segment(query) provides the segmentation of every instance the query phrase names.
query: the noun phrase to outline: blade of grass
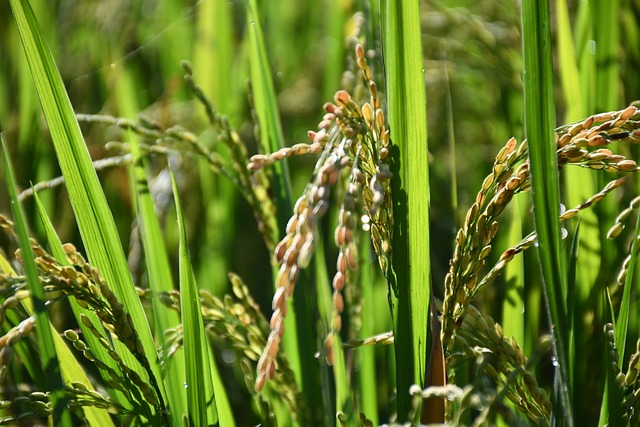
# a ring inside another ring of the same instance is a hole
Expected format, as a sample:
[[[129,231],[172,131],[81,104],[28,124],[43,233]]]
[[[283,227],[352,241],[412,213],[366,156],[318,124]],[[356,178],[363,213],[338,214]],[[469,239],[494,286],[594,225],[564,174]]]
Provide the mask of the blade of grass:
[[[618,348],[616,342],[617,331],[611,329],[610,325],[606,325],[604,330],[605,336],[605,367],[606,371],[604,392],[599,421],[598,426],[612,425],[617,426],[628,426],[629,422],[623,423],[624,418],[622,402],[623,402],[623,393],[616,378],[617,373],[614,370],[614,366],[620,366],[617,361],[613,359],[614,347]],[[605,297],[606,301],[605,305],[608,309],[611,322],[614,326],[617,324],[615,312],[609,291],[610,290],[606,289]],[[617,357],[620,358],[620,352]]]
[[[571,25],[566,0],[558,0],[556,7],[557,14],[558,42],[558,50],[560,78],[567,110],[566,118],[569,122],[578,120],[587,114],[584,107],[583,98],[583,92],[580,87],[580,81],[578,68],[576,51],[575,51]]]
[[[38,27],[37,20],[27,0],[11,0],[10,3],[29,65],[51,135],[82,238],[90,261],[104,276],[109,285],[130,316],[144,351],[140,358],[146,357],[145,370],[159,398],[159,416],[165,416],[166,391],[162,383],[159,362],[150,329],[130,275],[112,215],[99,182],[62,81],[50,51]],[[145,372],[139,368],[142,361],[128,352],[123,352],[121,358],[144,378]]]
[[[585,317],[584,309],[590,304],[589,299],[593,289],[597,287],[602,262],[601,237],[597,210],[586,210],[581,213],[579,240],[577,250],[580,254],[580,262],[576,266],[575,294],[567,300],[577,310],[573,313],[569,309],[569,318],[571,335],[569,352],[570,373],[575,405],[576,423],[588,413],[583,405],[589,405],[580,393],[588,387],[587,381],[590,368],[587,357],[574,357],[576,348],[585,348],[591,338],[585,331],[584,321]],[[581,80],[566,0],[559,0],[556,6],[558,37],[558,63],[566,107],[565,122],[573,122],[588,115],[586,100],[586,92],[581,90],[580,84]],[[596,192],[596,177],[590,170],[583,168],[564,168],[564,184],[570,191],[565,192],[568,206],[575,206],[587,199]]]
[[[201,81],[203,91],[211,100],[218,110],[234,118],[244,98],[231,78],[235,74],[233,58],[234,51],[237,47],[233,37],[233,26],[232,3],[225,0],[216,0],[198,3],[196,41],[193,58],[195,74],[203,76],[216,76],[216,78],[206,78]],[[199,258],[208,261],[199,263],[196,278],[201,287],[215,295],[222,295],[228,288],[227,273],[229,269],[230,257],[227,248],[233,244],[235,227],[236,190],[230,182],[217,174],[212,174],[208,162],[201,161],[198,165],[202,190],[202,201],[206,201],[206,221],[204,242],[199,249]]]
[[[18,237],[22,255],[22,262],[35,314],[39,355],[49,393],[52,410],[52,419],[55,424],[69,425],[71,417],[67,404],[63,383],[60,371],[60,363],[58,359],[45,299],[44,290],[40,283],[25,221],[16,191],[13,171],[4,139],[0,132],[0,140],[2,147],[3,164],[7,190],[9,195],[16,233]]]
[[[585,89],[593,93],[594,101],[594,111],[589,111],[592,113],[615,110],[620,106],[622,97],[620,95],[620,70],[619,63],[620,33],[619,16],[620,0],[613,0],[608,2],[588,1],[591,12],[589,24],[591,28],[593,38],[592,43],[593,48],[594,76],[593,81],[594,85]],[[613,240],[606,238],[609,223],[606,219],[612,220],[618,214],[616,203],[611,199],[607,199],[597,205],[595,211],[600,219],[601,270],[607,271],[612,268],[617,268],[617,258],[619,251]],[[607,177],[603,174],[597,174],[597,187],[602,188],[607,182]],[[605,316],[602,307],[599,314],[600,322]]]
[[[161,293],[172,291],[174,287],[171,270],[165,245],[162,237],[162,233],[150,192],[146,172],[146,161],[141,157],[138,138],[134,132],[128,130],[127,134],[133,157],[130,173],[130,179],[135,203],[136,221],[140,230],[140,235],[144,251],[144,256],[149,288],[152,292],[151,297],[154,325],[157,339],[161,345],[165,346],[165,330],[176,327],[180,322],[179,315],[162,304],[160,300]],[[175,425],[179,425],[182,421],[183,414],[187,413],[184,386],[185,382],[184,361],[184,355],[183,351],[178,351],[171,359],[165,361],[165,369],[168,400],[171,410],[170,415]],[[131,75],[127,73],[122,64],[118,64],[111,68],[115,84],[116,102],[123,117],[131,117],[138,111],[138,107]]]
[[[503,306],[502,324],[505,336],[512,336],[519,343],[524,343],[525,339],[525,312],[524,289],[525,282],[524,261],[523,257],[516,257],[507,266],[505,270],[505,280],[508,285],[504,299]],[[517,197],[513,204],[512,213],[512,221],[509,228],[509,242],[519,242],[522,238],[522,219],[520,203],[523,201],[521,197]]]
[[[569,335],[565,301],[567,285],[567,279],[564,253],[561,248],[559,213],[559,186],[558,182],[556,148],[553,133],[555,120],[552,69],[550,19],[549,4],[547,0],[522,0],[522,23],[524,54],[525,129],[528,142],[534,209],[534,216],[539,245],[538,249],[541,265],[550,323],[555,338],[554,344],[558,366],[557,389],[559,395],[554,400],[558,403],[554,406],[563,412],[559,415],[566,426],[572,426],[573,422],[568,361]]]
[[[594,33],[596,67],[595,88],[596,92],[595,97],[596,102],[595,107],[597,111],[608,111],[616,109],[620,105],[619,86],[620,69],[619,64],[620,26],[618,21],[619,17],[620,0],[611,0],[606,2],[600,2],[596,1],[590,2],[593,8],[592,19],[592,26]]]
[[[617,362],[619,366],[622,366],[624,360],[630,313],[631,301],[635,267],[637,260],[637,256],[639,248],[640,228],[640,214],[636,221],[635,233],[632,246],[630,252],[631,256],[624,284],[623,294],[617,318],[614,322],[615,328],[615,344],[618,351],[618,358]]]
[[[379,425],[377,392],[378,384],[375,363],[375,346],[366,346],[358,349],[354,356],[359,363],[360,369],[356,371],[358,376],[359,393],[358,408],[372,421],[373,425]],[[360,331],[360,339],[371,337],[375,334],[375,320],[376,312],[374,304],[374,286],[380,281],[373,278],[373,266],[369,261],[371,250],[371,242],[369,236],[365,234],[361,237],[359,246],[360,266],[360,277],[362,292],[362,327]]]
[[[199,293],[192,270],[188,247],[187,234],[177,185],[173,171],[171,177],[177,216],[179,235],[179,257],[181,308],[183,331],[183,344],[185,355],[185,363],[188,417],[190,425],[197,426],[221,423],[226,426],[233,419],[219,420],[216,399],[217,394],[223,395],[224,390],[214,390],[214,382],[212,376],[212,366],[214,362],[211,358],[209,347],[205,332],[200,303]]]
[[[234,47],[233,28],[232,4],[225,0],[214,0],[197,4],[198,11],[197,16],[197,43],[194,49],[193,63],[195,71],[204,76],[216,76],[216,78],[208,79],[203,79],[202,83],[204,92],[209,96],[219,110],[228,114],[232,103],[236,103],[237,97],[229,96],[232,89],[229,84],[232,70],[231,65]],[[230,109],[235,112],[235,107]]]
[[[94,314],[91,310],[80,307],[74,296],[69,296],[68,300],[77,322],[83,333],[83,337],[98,360],[108,366],[115,372],[121,372],[119,367],[93,334],[80,319],[80,313],[93,318]],[[88,390],[94,390],[93,385],[79,365],[77,360],[64,343],[57,332],[54,337],[58,354],[60,359],[63,378],[66,383],[78,382],[86,385]],[[34,197],[40,220],[43,226],[51,252],[55,259],[63,265],[69,265],[64,250],[38,194],[34,190]],[[106,409],[93,406],[82,406],[88,423],[92,426],[114,426],[113,422]],[[109,384],[110,377],[104,370],[99,370],[112,398],[126,409],[131,409],[131,406],[120,390],[112,388]]]
[[[285,146],[283,133],[278,114],[277,100],[271,77],[270,68],[264,41],[256,0],[246,0],[247,25],[249,33],[252,89],[255,101],[255,107],[259,122],[261,139],[259,143],[262,152],[274,152]],[[275,178],[273,183],[278,211],[278,223],[280,227],[280,235],[282,235],[288,219],[291,208],[291,188],[290,175],[287,161],[284,159],[273,165]]]
[[[390,131],[395,151],[392,162],[392,186],[394,205],[393,267],[397,282],[391,286],[394,323],[398,401],[398,421],[406,421],[411,405],[409,389],[412,384],[424,385],[430,338],[428,333],[430,292],[429,193],[426,98],[420,27],[420,10],[418,1],[384,0],[383,5],[383,46]]]

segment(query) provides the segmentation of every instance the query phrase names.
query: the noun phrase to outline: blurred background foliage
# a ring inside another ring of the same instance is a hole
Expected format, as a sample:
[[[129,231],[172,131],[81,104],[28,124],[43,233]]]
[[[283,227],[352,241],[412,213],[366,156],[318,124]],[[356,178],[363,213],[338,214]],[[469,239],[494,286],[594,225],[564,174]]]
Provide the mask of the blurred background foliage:
[[[140,113],[167,127],[176,124],[200,134],[205,144],[215,144],[201,110],[182,81],[181,59],[192,61],[196,78],[219,112],[228,116],[231,124],[241,131],[244,140],[254,141],[246,84],[249,74],[246,49],[243,2],[117,1],[104,2],[34,1],[33,5],[51,47],[76,112],[124,117],[128,106],[122,105],[115,82],[120,72],[127,72],[135,83],[133,97]],[[443,244],[436,255],[440,265],[436,273],[443,279],[455,229],[491,164],[497,148],[509,137],[522,135],[522,111],[519,15],[516,3],[468,2],[426,2],[422,16],[431,144],[434,183],[432,197],[434,231]],[[287,144],[305,141],[307,130],[315,128],[322,114],[321,106],[340,88],[346,61],[345,38],[353,24],[350,20],[354,12],[369,7],[366,2],[324,1],[311,4],[284,1],[262,5],[266,37]],[[0,115],[14,157],[31,160],[16,171],[22,187],[59,176],[56,164],[49,161],[53,153],[24,61],[15,60],[23,57],[8,5],[0,5],[0,29],[4,53],[0,59]],[[268,261],[265,250],[246,251],[255,239],[252,216],[226,182],[201,168],[182,168],[183,190],[190,193],[186,209],[211,237],[192,229],[194,246],[212,242],[235,241],[235,253],[222,254],[228,268],[248,274],[258,273]],[[129,242],[131,201],[124,168],[112,168],[101,173],[124,242]],[[106,148],[106,142],[127,140],[122,131],[114,126],[82,125],[94,160],[115,154]],[[45,192],[45,199],[57,206],[53,220],[63,240],[78,241],[62,187]],[[458,175],[466,178],[458,181],[459,208],[452,202],[449,140],[455,138]],[[217,204],[222,212],[212,213],[225,229],[212,230],[204,225],[215,218],[207,218],[205,193],[234,202]],[[308,161],[293,159],[295,195],[308,179]],[[217,276],[226,277],[223,263]],[[195,264],[212,262],[201,257]],[[260,277],[246,278],[254,284]],[[213,31],[213,25],[226,25]],[[216,39],[226,33],[225,40]]]

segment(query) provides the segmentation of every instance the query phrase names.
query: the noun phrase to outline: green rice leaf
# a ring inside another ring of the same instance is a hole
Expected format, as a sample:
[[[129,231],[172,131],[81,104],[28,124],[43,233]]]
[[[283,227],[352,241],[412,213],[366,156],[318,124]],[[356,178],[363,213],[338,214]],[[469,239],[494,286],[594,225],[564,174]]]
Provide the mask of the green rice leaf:
[[[145,370],[140,369],[140,362],[126,350],[120,357],[144,378],[148,374],[160,398],[160,411],[164,412],[166,393],[161,380],[160,368],[154,343],[142,306],[134,287],[112,215],[94,169],[61,78],[46,42],[42,36],[32,9],[27,0],[11,0],[10,4],[17,24],[22,43],[45,117],[51,133],[58,160],[89,260],[104,276],[106,281],[131,317],[135,329],[142,344],[147,361]]]
[[[60,363],[58,359],[45,300],[44,290],[40,282],[28,233],[27,227],[17,195],[13,171],[9,160],[8,153],[4,139],[0,133],[4,171],[7,189],[10,199],[16,233],[17,233],[22,254],[22,262],[35,314],[40,361],[44,372],[44,378],[47,384],[52,411],[53,423],[63,425],[69,425],[71,421],[71,416],[68,408],[60,370]]]
[[[358,406],[363,413],[371,420],[374,425],[379,425],[378,416],[378,407],[377,384],[375,347],[371,346],[366,346],[359,349],[354,353],[354,357],[359,363],[360,368],[357,372],[358,374],[359,394]],[[375,332],[374,322],[377,315],[374,303],[374,283],[379,283],[379,280],[374,279],[373,271],[373,265],[367,261],[371,250],[371,241],[368,235],[362,235],[359,254],[360,258],[360,280],[362,284],[362,299],[363,303],[362,312],[362,327],[360,331],[360,339],[373,336]]]
[[[573,425],[568,359],[569,337],[566,302],[567,280],[564,252],[561,247],[559,215],[560,206],[556,146],[553,133],[555,120],[552,70],[550,16],[548,0],[523,0],[522,5],[522,22],[524,45],[525,130],[528,142],[534,209],[534,216],[539,246],[538,251],[540,258],[544,283],[550,316],[550,322],[555,339],[556,356],[559,367],[558,372],[556,409],[561,410],[563,414],[557,414],[567,426]]]
[[[260,146],[262,152],[274,152],[285,146],[285,142],[279,117],[276,94],[271,77],[271,71],[263,37],[263,33],[256,0],[246,0],[247,18],[247,27],[249,31],[251,75],[254,102],[260,128]],[[274,178],[272,184],[274,188],[275,199],[278,210],[278,224],[282,236],[291,210],[291,185],[287,159],[283,159],[274,165]]]
[[[503,304],[502,324],[505,336],[512,336],[516,341],[521,344],[525,342],[525,307],[524,294],[525,278],[524,261],[523,257],[515,257],[507,266],[505,270],[505,278],[507,285],[506,293]],[[520,197],[516,197],[513,203],[512,218],[508,233],[508,242],[519,242],[522,238],[522,210],[520,206],[525,201]]]
[[[100,360],[116,372],[120,371],[119,367],[93,334],[80,319],[80,313],[91,318],[95,315],[92,311],[81,307],[73,296],[69,296],[68,300],[76,319],[83,333],[83,338],[96,356]],[[78,362],[64,343],[60,335],[56,333],[54,337],[61,365],[62,375],[65,383],[78,382],[85,384],[89,390],[94,390],[93,385],[79,365]],[[34,197],[39,216],[43,226],[51,252],[55,259],[63,265],[69,265],[61,243],[47,214],[38,194],[34,191]],[[92,426],[110,426],[114,425],[109,414],[106,410],[95,406],[83,406],[83,410],[88,423]],[[121,391],[108,386],[110,396],[122,406],[130,409],[129,401],[123,396]],[[110,377],[106,372],[99,370],[107,385]]]
[[[624,418],[623,409],[624,394],[616,378],[617,374],[614,369],[614,366],[619,366],[618,361],[612,359],[613,353],[613,346],[617,347],[617,341],[618,332],[614,327],[612,331],[608,324],[605,328],[605,346],[604,350],[605,358],[605,383],[603,399],[600,413],[599,426],[610,425],[630,425],[623,422]],[[616,321],[615,312],[608,288],[606,291],[606,303],[611,319],[612,325],[617,325],[620,320]],[[610,334],[614,335],[612,339]]]
[[[179,258],[181,306],[181,310],[183,329],[183,343],[185,359],[187,406],[189,423],[193,426],[209,425],[218,423],[218,415],[211,371],[212,362],[210,355],[202,317],[199,294],[193,273],[190,260],[186,230],[177,184],[172,171],[171,176],[177,215],[179,238]]]
[[[430,275],[429,204],[429,174],[427,154],[427,126],[425,81],[420,28],[420,10],[418,1],[389,0],[383,2],[383,45],[389,121],[392,142],[397,151],[392,160],[392,186],[394,205],[393,267],[397,282],[393,287],[392,298],[394,322],[398,400],[398,421],[405,421],[411,406],[409,389],[412,384],[424,385],[430,344],[429,327]]]
[[[127,134],[130,143],[133,160],[130,171],[130,181],[135,195],[136,221],[140,230],[140,235],[143,249],[149,289],[152,291],[151,296],[155,332],[160,345],[165,346],[165,332],[170,328],[175,328],[180,322],[179,314],[164,306],[160,301],[160,293],[172,291],[174,287],[171,269],[162,233],[149,188],[146,171],[146,163],[140,152],[138,136],[130,130]],[[182,416],[187,413],[185,391],[184,352],[178,351],[168,360],[164,361],[165,365],[167,398],[171,408],[170,415],[174,425],[179,425],[182,421]],[[138,109],[133,82],[130,75],[123,67],[117,66],[112,68],[115,77],[117,98],[118,105],[124,116],[133,116]]]
[[[631,256],[628,267],[627,273],[625,279],[622,298],[618,315],[616,320],[614,317],[615,333],[615,344],[618,351],[618,358],[617,362],[619,366],[623,365],[625,353],[629,322],[631,303],[635,266],[637,262],[638,244],[638,239],[640,236],[640,215],[637,217],[635,231],[632,247],[630,251]]]

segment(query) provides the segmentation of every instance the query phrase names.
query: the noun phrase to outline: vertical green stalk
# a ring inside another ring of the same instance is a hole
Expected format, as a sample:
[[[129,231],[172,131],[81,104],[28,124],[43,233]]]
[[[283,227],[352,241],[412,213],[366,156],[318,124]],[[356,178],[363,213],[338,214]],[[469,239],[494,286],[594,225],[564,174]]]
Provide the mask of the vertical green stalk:
[[[525,274],[523,257],[515,257],[507,266],[505,270],[505,279],[507,283],[507,287],[503,303],[502,324],[505,336],[512,336],[519,343],[525,343],[525,319],[524,310],[525,306],[524,295]],[[525,203],[520,196],[513,199],[512,218],[508,233],[510,242],[514,241],[517,242],[522,239],[522,224],[521,203]]]
[[[581,213],[578,251],[581,262],[576,264],[575,298],[569,300],[575,309],[568,311],[571,334],[569,338],[568,358],[571,382],[575,393],[586,388],[589,368],[586,357],[575,357],[576,348],[585,348],[590,338],[585,332],[584,317],[584,308],[594,287],[598,285],[598,279],[601,269],[602,256],[601,243],[601,232],[596,210],[586,210]],[[580,86],[581,73],[578,68],[578,61],[573,39],[570,19],[566,0],[558,0],[556,8],[558,35],[558,64],[566,108],[565,122],[574,122],[588,115],[586,98]],[[572,190],[566,192],[567,207],[576,206],[596,193],[596,177],[590,169],[571,167],[563,170],[565,187]],[[580,410],[583,400],[577,394],[574,398],[576,415],[584,413]]]
[[[426,100],[418,1],[383,0],[383,43],[388,111],[391,136],[394,148],[392,170],[392,186],[394,205],[393,269],[396,279],[391,278],[391,300],[394,326],[398,401],[398,421],[405,421],[411,406],[409,389],[412,384],[423,386],[430,345],[428,328],[430,291],[429,229],[429,189]]]
[[[375,425],[379,425],[378,416],[377,385],[375,362],[375,347],[371,346],[367,346],[357,349],[354,354],[354,358],[359,362],[358,378],[359,394],[360,398],[359,402],[359,408]],[[369,237],[365,235],[361,237],[360,264],[360,278],[362,290],[362,299],[363,303],[362,312],[362,327],[360,331],[360,339],[365,338],[375,335],[375,330],[374,323],[376,314],[374,302],[375,300],[374,287],[378,282],[374,277],[372,269],[374,267],[367,261],[371,250],[371,242]]]
[[[233,80],[233,55],[236,45],[233,38],[233,27],[232,4],[225,0],[199,2],[197,7],[196,40],[193,56],[194,70],[197,76],[208,76],[199,80],[203,91],[212,101],[218,110],[233,117],[243,99],[238,92]],[[236,188],[223,177],[212,173],[208,162],[199,162],[200,183],[202,190],[202,200],[205,204],[205,221],[203,242],[199,249],[198,259],[207,259],[197,266],[196,277],[200,287],[216,295],[222,295],[228,287],[227,271],[229,270],[230,256],[227,249],[233,244],[235,225]]]
[[[180,322],[179,315],[163,306],[160,300],[161,292],[171,292],[174,288],[171,270],[162,233],[150,193],[146,173],[146,162],[140,151],[137,135],[129,130],[127,135],[130,142],[131,150],[134,159],[130,171],[130,178],[135,209],[136,221],[139,228],[141,241],[144,251],[144,257],[149,288],[152,292],[151,300],[152,304],[153,323],[157,339],[161,345],[165,345],[165,330],[176,327]],[[170,416],[174,424],[178,425],[186,411],[186,398],[183,386],[185,382],[184,361],[184,353],[180,350],[169,360],[165,360],[165,382],[167,386],[167,395],[171,410]],[[113,89],[120,115],[124,117],[132,117],[138,109],[132,77],[122,65],[111,68],[114,85]]]
[[[557,414],[567,426],[573,425],[570,385],[567,353],[569,341],[569,334],[565,300],[567,285],[566,267],[561,244],[559,216],[559,189],[557,167],[556,146],[553,132],[555,120],[552,68],[550,17],[548,0],[522,0],[522,25],[524,48],[525,129],[529,146],[529,156],[534,206],[534,216],[537,232],[544,287],[554,340],[558,370],[556,380],[555,408],[562,413]]]
[[[595,104],[596,111],[609,111],[618,108],[620,102],[620,98],[618,89],[620,72],[619,62],[620,30],[618,13],[621,0],[597,1],[592,1],[592,25],[594,33],[596,69]]]
[[[217,371],[211,366],[214,362],[210,352],[203,321],[198,288],[196,284],[191,264],[188,246],[186,228],[178,188],[172,171],[171,173],[172,185],[175,202],[180,242],[179,247],[180,303],[183,331],[183,343],[185,359],[186,389],[188,417],[189,423],[194,426],[218,424],[219,420],[216,399],[216,392],[212,375]]]

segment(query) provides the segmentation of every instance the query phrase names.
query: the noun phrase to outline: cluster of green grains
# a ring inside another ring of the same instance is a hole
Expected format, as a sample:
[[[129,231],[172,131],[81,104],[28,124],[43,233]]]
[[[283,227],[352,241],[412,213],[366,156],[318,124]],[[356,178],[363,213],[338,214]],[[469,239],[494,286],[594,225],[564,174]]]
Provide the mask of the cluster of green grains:
[[[36,418],[47,417],[51,412],[51,407],[49,403],[49,398],[48,393],[37,392],[33,392],[27,395],[13,398],[15,399],[0,401],[0,409],[12,409],[19,415],[0,417],[0,424],[8,424],[15,423],[20,424],[35,417]]]
[[[624,399],[622,403],[624,411],[625,422],[630,420],[630,425],[638,425],[640,422],[640,415],[637,410],[637,408],[640,403],[640,340],[637,340],[635,352],[630,357],[626,374],[620,373],[617,378],[620,385],[624,391]]]
[[[91,265],[78,253],[73,245],[66,243],[63,247],[70,266],[61,265],[40,247],[33,243],[36,264],[41,273],[42,282],[49,298],[56,294],[75,297],[80,306],[91,309],[100,323],[100,328],[96,327],[93,319],[81,313],[79,319],[89,332],[93,334],[99,343],[107,352],[120,368],[121,374],[115,371],[97,358],[92,350],[79,337],[75,331],[67,330],[64,335],[85,358],[111,377],[109,383],[113,388],[123,391],[132,383],[137,386],[144,400],[158,411],[162,406],[159,397],[158,386],[155,382],[155,378],[150,372],[151,368],[129,314],[117,299],[95,267]],[[149,374],[150,384],[124,363],[110,339],[104,336],[104,329],[124,344],[129,351]]]
[[[391,245],[393,225],[392,202],[390,187],[390,180],[392,176],[390,169],[390,137],[376,84],[373,80],[373,73],[365,57],[365,52],[362,44],[356,44],[356,50],[357,64],[362,74],[363,80],[369,92],[369,101],[362,105],[361,114],[369,131],[364,134],[364,141],[360,155],[361,163],[361,168],[366,186],[363,186],[363,196],[364,208],[370,221],[371,238],[383,273],[390,278],[391,262]]]
[[[97,338],[99,343],[107,352],[111,358],[117,365],[121,372],[117,372],[101,360],[97,359],[92,350],[78,335],[74,330],[66,330],[63,335],[72,345],[77,350],[81,352],[86,359],[106,374],[109,379],[107,381],[108,385],[115,390],[121,391],[129,400],[132,405],[137,406],[141,405],[137,401],[131,385],[135,385],[141,394],[143,401],[157,409],[159,405],[156,391],[134,371],[126,365],[111,343],[101,335],[91,320],[86,316],[82,316],[81,321],[93,335]]]
[[[616,379],[616,385],[624,392],[624,397],[621,403],[623,410],[623,419],[620,420],[623,424],[636,425],[640,422],[640,414],[638,414],[637,407],[640,402],[640,379],[639,375],[640,369],[640,339],[636,344],[636,350],[630,357],[626,374],[622,371],[618,363],[619,358],[619,354],[615,344],[615,333],[613,324],[607,323],[604,327],[604,331],[607,345],[609,350],[609,359],[611,363],[611,367]]]
[[[211,336],[221,340],[232,347],[241,360],[243,370],[248,370],[251,374],[245,374],[245,381],[250,392],[267,414],[271,411],[267,395],[263,396],[255,391],[255,366],[266,343],[269,332],[269,325],[256,302],[252,298],[247,287],[237,275],[230,273],[229,277],[235,299],[227,294],[222,300],[205,291],[199,291],[205,329]],[[273,378],[271,385],[291,411],[293,417],[303,422],[305,418],[304,400],[298,391],[293,372],[285,355],[278,352],[275,361],[278,367],[279,375]],[[163,351],[163,359],[168,359],[183,346],[183,325],[179,325],[165,332],[166,347]],[[169,308],[180,312],[180,294],[176,291],[160,295],[161,302]],[[143,298],[149,297],[148,292],[140,292]]]
[[[456,337],[456,341],[468,357],[477,358],[479,369],[483,370],[494,382],[499,390],[499,394],[502,394],[514,403],[517,409],[537,425],[548,423],[551,404],[547,395],[538,385],[536,380],[531,371],[531,363],[514,339],[505,337],[501,327],[489,316],[484,316],[470,304],[467,308],[465,319]],[[546,350],[550,347],[550,339],[545,339],[539,352]]]
[[[477,291],[477,285],[481,280],[487,257],[492,249],[491,243],[498,230],[498,222],[494,220],[504,209],[516,192],[528,190],[529,182],[529,172],[527,163],[522,164],[516,169],[516,165],[526,154],[522,148],[516,150],[516,140],[511,138],[497,155],[490,175],[486,177],[474,203],[468,211],[464,224],[456,236],[456,245],[448,274],[445,279],[445,293],[443,311],[443,324],[442,335],[443,345],[447,350],[451,351],[453,333],[461,321],[466,308]]]
[[[517,245],[504,252],[499,261],[488,273],[484,272],[485,260],[492,249],[490,243],[498,229],[498,222],[494,220],[504,209],[516,193],[528,190],[530,185],[528,163],[523,163],[516,170],[516,164],[526,158],[528,141],[524,140],[516,150],[516,141],[512,138],[496,157],[492,172],[484,181],[474,203],[468,211],[464,224],[456,236],[456,247],[445,282],[442,337],[446,349],[451,352],[451,338],[462,320],[465,310],[481,287],[494,280],[507,263],[516,255],[531,246],[535,241],[535,235],[531,234]],[[635,162],[601,147],[612,142],[640,143],[640,112],[636,107],[630,106],[623,110],[595,115],[575,124],[560,127],[556,131],[558,166],[575,165],[596,170],[634,172],[639,170]],[[623,180],[612,180],[604,189],[578,206],[563,213],[559,220],[571,219],[581,210],[589,207],[603,198],[612,190],[622,185]],[[616,224],[612,232],[619,233],[621,225]]]
[[[476,292],[494,280],[509,262],[513,260],[515,256],[534,245],[537,239],[535,231],[524,238],[516,245],[504,251],[500,257],[499,261],[491,268],[477,286]],[[590,207],[604,198],[607,194],[620,187],[624,183],[626,178],[623,177],[609,182],[602,190],[584,202],[573,208],[567,210],[560,215],[559,220],[562,222],[574,217],[581,211]]]
[[[84,384],[80,382],[73,382],[66,387],[67,394],[69,397],[69,403],[70,407],[78,407],[91,406],[105,409],[109,412],[115,414],[127,414],[132,413],[132,411],[124,407],[96,390],[90,389]]]

